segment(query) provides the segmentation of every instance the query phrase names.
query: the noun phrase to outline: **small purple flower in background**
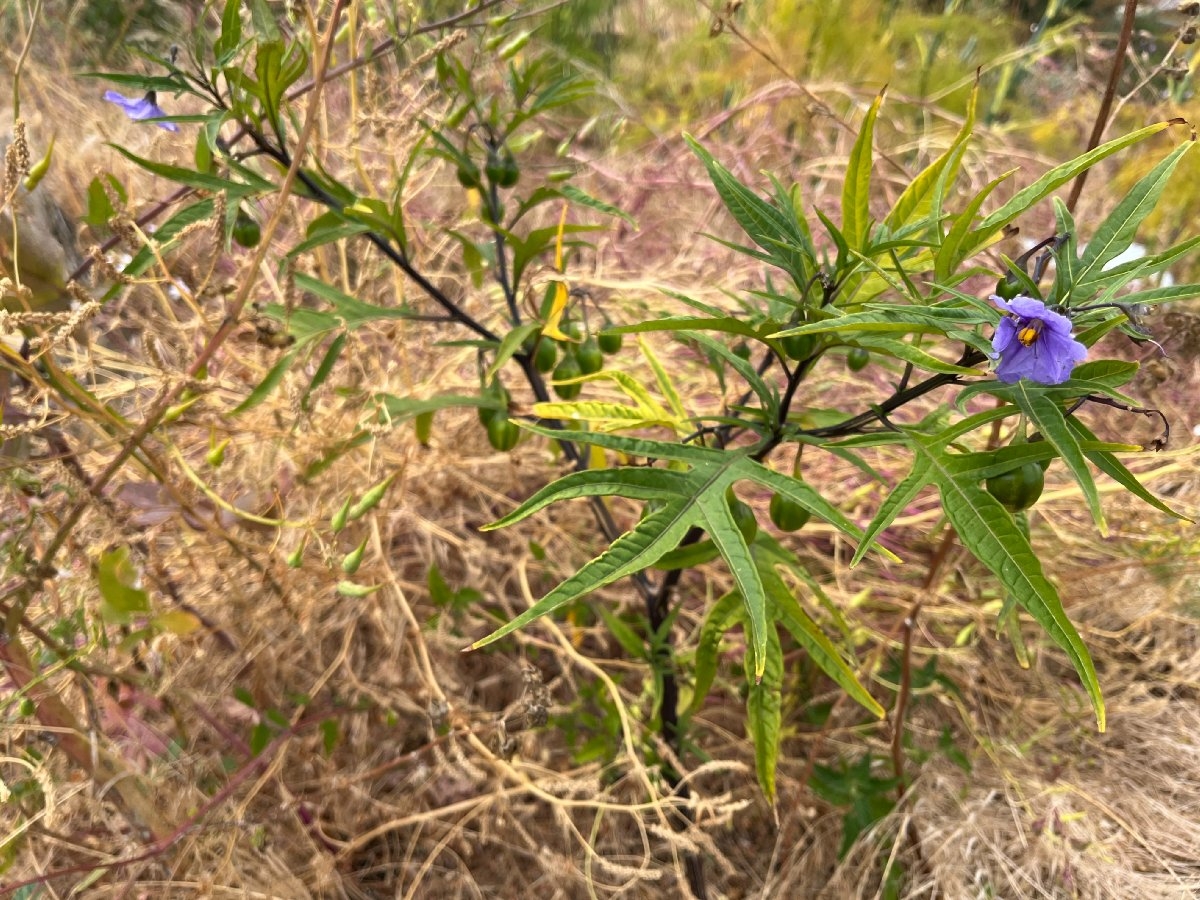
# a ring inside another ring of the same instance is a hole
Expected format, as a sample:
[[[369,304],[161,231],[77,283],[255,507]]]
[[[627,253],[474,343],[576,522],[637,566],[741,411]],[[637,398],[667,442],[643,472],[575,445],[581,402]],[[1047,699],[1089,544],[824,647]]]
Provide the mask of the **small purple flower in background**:
[[[121,107],[129,118],[136,121],[164,117],[168,115],[156,104],[156,91],[149,91],[143,98],[129,98],[116,91],[110,90],[105,92],[104,99]],[[162,129],[174,132],[180,131],[178,125],[172,122],[164,121],[155,123]]]
[[[1067,317],[1049,310],[1042,301],[1021,295],[1007,301],[993,294],[990,299],[1007,313],[998,324],[993,340],[993,360],[1000,359],[996,369],[997,378],[1003,383],[1014,383],[1023,377],[1038,383],[1052,385],[1068,381],[1072,368],[1086,357],[1087,348],[1072,337],[1072,323]]]

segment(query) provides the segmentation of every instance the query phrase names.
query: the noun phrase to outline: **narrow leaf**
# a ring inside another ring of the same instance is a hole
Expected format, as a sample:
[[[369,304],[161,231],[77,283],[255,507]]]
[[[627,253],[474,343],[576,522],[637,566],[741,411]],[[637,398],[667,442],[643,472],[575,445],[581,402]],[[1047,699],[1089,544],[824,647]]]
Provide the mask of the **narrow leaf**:
[[[1194,146],[1194,141],[1186,141],[1161,160],[1147,175],[1141,178],[1098,227],[1085,249],[1072,283],[1086,282],[1093,272],[1102,270],[1105,265],[1128,249],[1141,223],[1157,204],[1171,176],[1185,153]]]
[[[715,679],[719,657],[720,642],[725,633],[741,621],[746,611],[741,596],[736,590],[721,597],[710,609],[701,628],[695,653],[695,665],[693,695],[690,711],[694,713],[700,708]]]
[[[605,553],[584,565],[580,570],[560,584],[533,606],[486,637],[472,644],[469,649],[478,649],[499,640],[535,620],[603,586],[651,566],[667,552],[679,545],[696,518],[695,511],[684,501],[675,500],[645,518],[632,530],[619,537]]]
[[[1040,561],[1010,515],[998,501],[972,481],[955,477],[945,464],[938,447],[913,433],[913,450],[926,458],[941,494],[946,514],[964,544],[1000,581],[1002,585],[1034,618],[1067,654],[1091,699],[1100,732],[1105,729],[1105,708],[1094,666],[1086,646],[1066,614],[1055,589],[1043,573]]]
[[[1156,497],[1139,482],[1134,474],[1117,458],[1112,453],[1097,451],[1085,451],[1088,459],[1102,471],[1140,499],[1162,512],[1175,518],[1190,522],[1194,520],[1172,509]],[[1078,435],[1089,441],[1094,440],[1094,435],[1076,417],[1069,417],[1067,421],[1068,426]]]
[[[766,652],[768,637],[768,630],[766,599],[760,575],[749,548],[734,518],[723,491],[710,490],[698,496],[695,500],[703,518],[703,524],[730,570],[744,600],[750,631],[750,644],[755,654],[755,681],[761,681],[766,663]]]
[[[785,583],[773,569],[764,569],[762,573],[765,588],[774,605],[775,616],[809,654],[815,664],[853,699],[878,718],[883,718],[886,714],[884,709],[868,692],[828,638],[800,605]]]
[[[1073,432],[1067,426],[1066,418],[1060,406],[1024,378],[1016,383],[1013,396],[1016,403],[1058,453],[1082,489],[1093,518],[1102,535],[1107,535],[1107,526],[1097,489],[1086,460]]]
[[[755,682],[750,685],[747,701],[748,730],[754,746],[757,779],[767,801],[773,808],[776,800],[776,773],[782,730],[782,701],[783,667],[782,649],[777,631],[771,628],[765,648],[746,660],[748,670],[752,665],[756,672]]]
[[[687,474],[666,469],[646,467],[619,467],[573,472],[540,489],[522,503],[518,508],[495,522],[482,526],[482,531],[491,531],[506,527],[522,520],[555,502],[583,497],[616,495],[639,500],[678,500],[681,494],[686,495],[691,489],[691,479]]]
[[[883,91],[875,99],[867,113],[849,157],[842,195],[842,232],[850,248],[865,252],[870,223],[871,178],[873,162],[873,136],[876,119],[884,97]]]
[[[1157,133],[1183,120],[1171,120],[1156,123],[1120,137],[1074,159],[1052,169],[985,218],[963,244],[963,259],[987,243],[996,232],[1061,186],[1104,159]]]

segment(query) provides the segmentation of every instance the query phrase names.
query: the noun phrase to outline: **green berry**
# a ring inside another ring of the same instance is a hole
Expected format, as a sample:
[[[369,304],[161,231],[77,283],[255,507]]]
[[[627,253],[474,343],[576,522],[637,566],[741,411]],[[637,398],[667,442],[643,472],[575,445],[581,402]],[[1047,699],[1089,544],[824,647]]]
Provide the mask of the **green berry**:
[[[252,248],[258,245],[261,239],[261,229],[259,225],[250,215],[239,209],[234,222],[231,235],[234,242],[244,248]]]
[[[510,397],[507,391],[503,386],[496,382],[495,386],[484,389],[481,396],[493,398],[499,402],[500,407],[488,406],[481,406],[477,408],[479,421],[486,428],[490,428],[494,420],[507,420],[508,414],[508,406]]]
[[[769,507],[769,515],[773,524],[783,532],[794,532],[804,527],[811,517],[811,513],[797,502],[781,494],[777,493],[772,496]]]
[[[1053,461],[1054,457],[1036,461],[1041,468],[1043,472],[1047,471]],[[1030,436],[1028,443],[1032,444],[1044,441],[1044,437],[1039,433],[1035,433]]]
[[[1041,465],[1036,462],[1030,462],[1002,474],[986,479],[985,486],[987,491],[1011,512],[1016,512],[1030,508],[1038,500],[1044,489],[1044,474]]]
[[[604,362],[603,354],[597,340],[589,335],[575,351],[582,374],[589,375],[602,370]]]
[[[487,426],[487,435],[490,445],[496,450],[506,452],[514,448],[518,442],[520,435],[520,428],[505,416],[495,416]]]
[[[784,354],[793,361],[803,361],[811,356],[816,344],[815,336],[809,335],[793,335],[781,339],[781,343]]]
[[[506,149],[500,152],[490,151],[485,168],[485,172],[490,182],[501,188],[512,188],[518,183],[520,175],[519,167],[512,153]]]
[[[854,372],[862,371],[870,362],[870,352],[866,348],[858,347],[853,347],[847,355],[846,362],[849,369]]]
[[[457,179],[461,186],[468,189],[477,189],[481,187],[482,182],[479,168],[472,161],[469,160],[459,165],[456,174]]]
[[[601,350],[604,354],[615,354],[621,350],[623,343],[623,335],[619,333],[603,332],[598,337],[598,343]]]
[[[1010,300],[1017,296],[1021,293],[1021,285],[1017,279],[1006,276],[999,279],[996,285],[994,293],[1003,299]]]
[[[549,372],[554,368],[558,358],[558,352],[554,342],[543,336],[537,344],[534,354],[534,364],[536,369],[543,374]]]
[[[578,377],[583,374],[580,364],[574,352],[568,351],[555,369],[552,376],[555,381],[567,380]],[[555,384],[553,388],[556,394],[563,400],[572,400],[579,396],[582,390],[582,385],[578,383],[570,384]]]

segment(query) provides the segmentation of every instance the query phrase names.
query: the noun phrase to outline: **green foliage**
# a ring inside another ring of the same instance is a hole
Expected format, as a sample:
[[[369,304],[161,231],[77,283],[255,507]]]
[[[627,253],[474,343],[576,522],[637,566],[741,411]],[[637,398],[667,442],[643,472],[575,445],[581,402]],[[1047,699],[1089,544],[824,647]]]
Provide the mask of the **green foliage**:
[[[875,774],[874,760],[869,752],[856,761],[830,767],[816,765],[809,785],[817,795],[833,805],[847,807],[843,822],[843,835],[839,855],[844,856],[861,834],[889,814],[896,804],[895,793],[898,780],[892,777],[882,777]]]
[[[770,176],[761,186],[746,184],[697,141],[685,136],[746,242],[722,242],[770,271],[761,287],[720,306],[673,294],[681,308],[615,327],[597,301],[571,285],[573,262],[600,220],[630,217],[569,182],[573,173],[544,166],[570,148],[549,142],[561,119],[594,98],[594,84],[556,52],[541,50],[530,24],[500,16],[464,47],[440,52],[427,64],[448,114],[419,122],[422,138],[383,185],[343,179],[306,153],[292,166],[305,110],[296,102],[316,56],[303,30],[279,28],[269,4],[228,2],[215,35],[196,35],[186,66],[160,58],[158,75],[99,75],[126,88],[187,95],[196,115],[174,118],[195,131],[195,168],[156,161],[118,148],[131,163],[190,192],[123,273],[143,275],[189,231],[216,216],[226,242],[256,246],[290,167],[300,224],[281,263],[302,300],[264,309],[283,335],[272,369],[232,411],[243,414],[295,379],[303,412],[330,388],[362,410],[357,428],[304,467],[308,479],[385,429],[412,420],[422,445],[434,442],[439,410],[475,409],[492,448],[507,453],[524,433],[553,443],[573,467],[486,529],[512,526],[560,501],[592,502],[608,546],[519,615],[471,645],[484,648],[620,579],[657,569],[663,604],[670,604],[674,572],[720,560],[719,579],[694,648],[693,712],[704,702],[730,652],[740,657],[758,784],[771,803],[785,726],[785,642],[874,718],[885,714],[860,668],[851,630],[821,587],[821,572],[759,524],[753,502],[770,495],[770,520],[787,533],[816,518],[855,545],[852,564],[860,564],[882,535],[921,493],[932,487],[960,543],[994,576],[1012,606],[1030,614],[1072,663],[1103,730],[1105,713],[1098,673],[1037,554],[1022,510],[1052,458],[1078,484],[1099,531],[1106,528],[1095,469],[1164,514],[1172,511],[1144,488],[1117,455],[1144,448],[1099,439],[1080,418],[1091,403],[1146,414],[1125,392],[1137,366],[1100,358],[1082,363],[1060,384],[997,381],[986,368],[1002,311],[967,288],[982,282],[1026,292],[1070,320],[1078,340],[1091,349],[1109,331],[1138,336],[1141,308],[1200,295],[1200,285],[1156,285],[1146,279],[1175,265],[1200,244],[1196,237],[1131,263],[1111,264],[1130,246],[1190,150],[1191,141],[1163,154],[1094,227],[1081,227],[1056,197],[1047,261],[1007,260],[990,272],[979,255],[1079,175],[1106,159],[1148,142],[1173,123],[1159,122],[1122,135],[1009,191],[1010,171],[971,191],[958,185],[977,121],[978,89],[963,93],[963,118],[947,147],[903,185],[888,209],[875,168],[877,136],[886,133],[882,92],[866,109],[848,156],[838,212],[812,207],[798,185]],[[917,46],[914,91],[924,93],[932,73],[974,57],[964,23],[996,26],[981,13],[947,16],[843,0],[829,4],[768,4],[754,13],[800,24],[788,37],[819,73],[841,41],[862,45],[866,21],[886,53],[854,59],[866,76],[900,44]],[[355,331],[419,319],[445,330],[444,345],[473,348],[479,389],[417,398],[364,390],[345,379],[345,355]],[[812,787],[827,800],[848,807],[843,847],[892,808],[895,779],[876,776],[870,755],[839,768],[817,768]],[[832,487],[775,471],[770,458],[800,450],[833,456],[883,484],[883,498],[863,529],[838,507]],[[420,301],[373,304],[350,294],[305,264],[345,245],[366,246],[412,286]],[[675,695],[669,608],[649,602],[644,630],[604,608],[598,613],[623,651],[647,665],[658,700]],[[705,362],[726,400],[717,408],[689,402],[644,338],[635,342],[647,383],[625,370],[623,334],[667,333]],[[563,719],[579,762],[616,759],[622,740],[614,700],[595,684],[584,697],[590,718]],[[844,359],[853,372],[873,362],[871,386],[895,376],[891,394],[843,411],[822,408],[810,392],[812,373]],[[107,613],[124,620],[147,611],[126,557],[114,550],[97,568]],[[412,220],[410,177],[417,170],[437,174],[463,208],[454,226]],[[582,22],[614,23],[623,10],[584,2],[571,22],[557,9],[547,29],[586,51]],[[331,517],[335,535],[384,501],[392,477],[366,490],[356,486]],[[427,581],[434,604],[456,615],[484,599],[470,587],[454,590],[432,566]],[[351,602],[379,589],[353,581],[368,543],[362,540],[342,555],[337,592]],[[460,269],[471,301],[439,287],[424,255],[431,244],[451,248],[439,262]],[[109,224],[119,207],[99,179],[88,188],[89,220]],[[889,480],[874,469],[871,454],[881,446],[909,461],[907,472]],[[287,725],[267,709],[249,741],[257,753]],[[954,394],[922,418],[908,406],[945,388]],[[612,497],[631,501],[643,510],[636,522],[613,514]],[[664,733],[675,729],[678,711],[663,705],[658,718]],[[233,127],[250,139],[240,150],[217,138]],[[332,727],[323,735],[327,754],[340,737]],[[1040,284],[1048,260],[1055,262],[1053,283]],[[196,399],[175,397],[176,418]],[[968,412],[968,402],[984,398],[986,412]],[[303,540],[288,564],[302,565]],[[978,45],[999,40],[983,28]],[[1006,425],[1013,439],[994,446]]]
[[[431,565],[428,572],[427,581],[430,597],[435,605],[448,611],[456,621],[469,609],[483,600],[482,592],[470,587],[464,587],[457,590],[451,588],[436,565]]]
[[[736,482],[749,480],[775,492],[774,515],[785,501],[858,539],[860,531],[806,483],[772,472],[759,462],[781,444],[795,439],[855,460],[860,449],[894,443],[912,454],[912,469],[887,496],[859,541],[853,562],[859,562],[878,536],[925,487],[933,485],[959,538],[1067,654],[1091,699],[1099,728],[1105,728],[1104,703],[1091,657],[1045,574],[1025,531],[992,492],[1015,470],[1041,473],[1044,461],[1059,457],[1080,485],[1101,531],[1106,527],[1088,462],[1098,460],[1124,484],[1137,484],[1113,454],[1141,448],[1083,437],[1074,412],[1083,398],[1104,398],[1133,405],[1118,389],[1133,375],[1132,366],[1100,360],[1081,365],[1063,385],[961,379],[977,375],[992,346],[983,327],[996,325],[1000,313],[991,303],[956,290],[968,262],[1006,226],[1085,169],[1167,128],[1163,122],[1123,136],[1049,171],[989,214],[983,211],[997,180],[953,210],[953,187],[974,120],[971,114],[950,150],[917,176],[882,224],[870,220],[872,137],[880,100],[868,112],[848,164],[840,229],[814,210],[838,253],[832,261],[817,252],[796,190],[773,180],[770,197],[762,198],[692,140],[723,202],[753,243],[734,248],[784,272],[797,294],[788,297],[769,289],[740,302],[737,316],[681,297],[694,313],[624,326],[620,332],[669,331],[704,351],[722,378],[733,375],[745,383],[747,400],[730,419],[715,419],[713,446],[685,445],[593,432],[555,432],[562,437],[658,464],[572,473],[538,492],[492,527],[510,526],[557,500],[614,495],[655,504],[629,531],[527,611],[474,645],[482,647],[597,588],[650,566],[672,569],[722,557],[736,588],[710,610],[697,654],[697,698],[711,686],[719,636],[740,623],[746,627],[750,733],[756,742],[760,785],[772,799],[779,738],[778,625],[803,622],[794,632],[829,676],[870,710],[878,708],[836,651],[820,642],[775,572],[775,565],[799,565],[783,548],[764,554],[765,537],[739,528],[727,501]],[[1135,186],[1081,251],[1076,249],[1074,224],[1059,206],[1062,251],[1050,297],[1080,325],[1085,345],[1128,320],[1126,298],[1114,305],[1107,298],[1160,260],[1104,271],[1103,266],[1126,248],[1190,143],[1173,151]],[[931,375],[914,387],[898,390],[888,404],[831,426],[803,429],[791,422],[787,403],[813,363],[842,341],[852,342],[852,367],[861,368],[870,353]],[[944,425],[895,426],[889,412],[942,385],[960,385],[959,408],[973,395],[987,393],[1009,404]],[[1001,418],[1017,415],[1036,426],[1044,441],[974,452],[963,444]],[[764,377],[772,368],[752,364],[755,344],[781,363],[780,383]],[[754,438],[741,448],[724,447],[724,427],[734,421]],[[1130,295],[1152,301],[1200,293],[1189,285],[1179,291],[1150,288]],[[963,347],[955,363],[929,351],[941,341]],[[919,288],[915,273],[934,268],[939,282]],[[1034,499],[1032,488],[1004,500],[1017,509]],[[738,336],[733,349],[703,332]],[[880,811],[867,804],[857,814],[864,823]],[[800,355],[807,363],[790,370],[782,362]],[[802,348],[781,343],[797,337],[814,342]]]

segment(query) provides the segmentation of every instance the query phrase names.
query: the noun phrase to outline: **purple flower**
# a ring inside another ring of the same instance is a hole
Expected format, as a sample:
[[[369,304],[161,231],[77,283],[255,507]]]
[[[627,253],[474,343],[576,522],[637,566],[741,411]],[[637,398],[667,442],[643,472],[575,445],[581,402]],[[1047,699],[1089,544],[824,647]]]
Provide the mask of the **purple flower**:
[[[1000,359],[996,369],[997,378],[1003,383],[1014,383],[1023,377],[1035,382],[1048,385],[1059,384],[1069,379],[1072,368],[1086,357],[1087,348],[1072,337],[1072,323],[1067,317],[1049,310],[1043,302],[1026,296],[1018,296],[1009,301],[993,294],[990,299],[1007,313],[998,324],[993,340],[993,360]]]
[[[104,99],[121,107],[129,118],[135,121],[165,117],[167,115],[156,102],[156,91],[148,91],[141,99],[126,97],[117,91],[109,90],[104,93]],[[177,124],[167,121],[155,122],[162,129],[178,133],[179,128]]]

